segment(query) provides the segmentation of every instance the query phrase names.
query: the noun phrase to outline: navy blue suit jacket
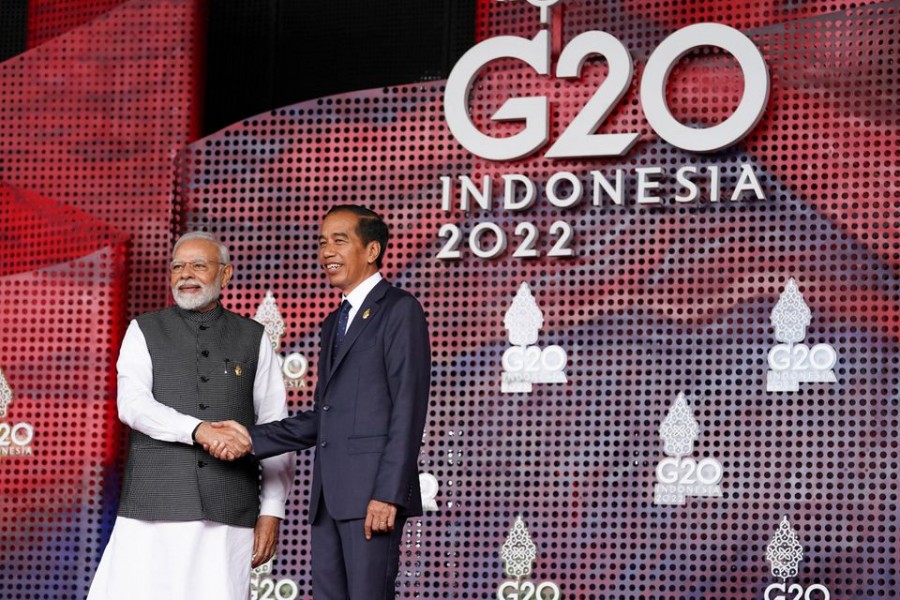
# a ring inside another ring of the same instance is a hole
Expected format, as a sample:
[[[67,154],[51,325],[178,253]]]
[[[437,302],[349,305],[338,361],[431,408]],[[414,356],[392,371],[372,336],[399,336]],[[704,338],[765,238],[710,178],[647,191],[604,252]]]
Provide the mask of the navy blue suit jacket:
[[[316,445],[313,482],[310,494],[310,522],[314,522],[322,493],[332,517],[339,520],[364,518],[369,500],[376,499],[396,505],[400,516],[416,516],[422,513],[417,463],[427,411],[431,370],[429,337],[423,311],[417,299],[382,280],[368,295],[352,321],[337,356],[331,357],[338,310],[330,314],[323,322],[314,408],[279,421],[250,428],[254,453],[259,459]]]

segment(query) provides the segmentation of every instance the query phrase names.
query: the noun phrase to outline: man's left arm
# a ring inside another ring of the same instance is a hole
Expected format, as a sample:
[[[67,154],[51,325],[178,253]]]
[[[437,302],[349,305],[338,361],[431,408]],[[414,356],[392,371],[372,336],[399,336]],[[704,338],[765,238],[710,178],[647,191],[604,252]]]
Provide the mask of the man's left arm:
[[[262,475],[260,498],[260,514],[254,532],[254,540],[252,566],[255,568],[271,559],[275,552],[278,538],[278,527],[285,514],[285,504],[293,483],[295,472],[295,457],[293,453],[261,459]],[[254,405],[257,425],[285,418],[287,414],[286,393],[280,368],[268,337],[264,333],[261,337],[256,377],[254,384]]]
[[[380,463],[372,499],[398,507],[408,507],[411,479],[418,476],[417,462],[428,408],[431,371],[431,355],[427,325],[421,305],[412,296],[403,296],[387,315],[385,349],[385,362],[388,387],[392,401],[388,438]],[[389,530],[393,528],[393,518],[391,518]]]

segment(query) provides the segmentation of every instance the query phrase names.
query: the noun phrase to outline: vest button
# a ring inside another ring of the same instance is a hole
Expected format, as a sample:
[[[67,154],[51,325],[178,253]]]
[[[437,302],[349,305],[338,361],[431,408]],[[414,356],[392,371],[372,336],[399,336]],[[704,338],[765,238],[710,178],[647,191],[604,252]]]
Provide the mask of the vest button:
[[[327,405],[323,406],[323,411],[327,412],[328,411],[332,408],[331,407],[330,405]]]
[[[197,462],[198,466],[198,467],[202,468],[206,466],[207,462],[201,460]]]
[[[209,328],[205,325],[200,325],[199,328],[201,330],[206,330]]]
[[[203,383],[204,381],[204,383],[209,381],[209,377],[205,376],[201,376],[200,378]]]
[[[201,352],[202,356],[207,357],[209,356],[209,352],[208,350],[204,350]]]
[[[202,403],[201,404],[200,402],[199,407],[201,410],[205,410],[210,407],[209,406],[209,405]]]
[[[328,442],[327,441],[323,441],[320,443],[320,447],[325,448],[328,446]]]

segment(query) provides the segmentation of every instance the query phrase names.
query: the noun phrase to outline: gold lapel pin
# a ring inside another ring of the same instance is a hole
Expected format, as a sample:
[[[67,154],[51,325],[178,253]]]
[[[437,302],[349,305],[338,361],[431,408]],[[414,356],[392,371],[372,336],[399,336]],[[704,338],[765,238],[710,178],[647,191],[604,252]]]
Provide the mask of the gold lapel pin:
[[[234,371],[235,375],[239,377],[241,376],[243,371],[241,365],[237,364],[234,369]]]
[[[371,310],[370,309],[366,309],[363,313],[362,315],[362,319],[365,320],[370,316],[371,312]]]

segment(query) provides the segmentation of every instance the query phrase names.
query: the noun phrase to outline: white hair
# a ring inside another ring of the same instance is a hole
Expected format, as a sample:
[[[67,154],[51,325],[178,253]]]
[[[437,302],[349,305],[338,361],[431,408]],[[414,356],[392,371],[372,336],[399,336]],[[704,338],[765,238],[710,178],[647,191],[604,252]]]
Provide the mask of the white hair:
[[[228,249],[223,243],[219,241],[217,237],[211,233],[206,231],[194,231],[182,235],[176,242],[173,248],[173,257],[181,245],[185,242],[196,239],[208,241],[216,245],[218,251],[219,261],[222,264],[229,264],[229,253]]]

